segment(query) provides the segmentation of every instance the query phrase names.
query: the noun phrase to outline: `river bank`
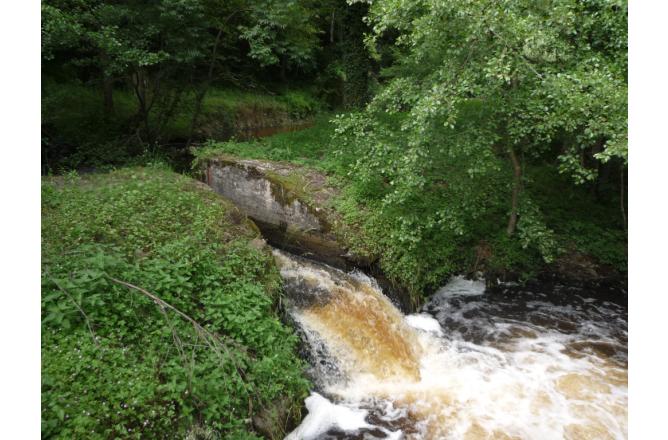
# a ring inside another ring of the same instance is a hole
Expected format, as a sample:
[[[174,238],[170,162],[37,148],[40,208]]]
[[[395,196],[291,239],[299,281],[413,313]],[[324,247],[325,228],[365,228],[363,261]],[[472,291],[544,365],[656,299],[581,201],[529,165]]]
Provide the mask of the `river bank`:
[[[505,192],[497,190],[486,195],[473,222],[463,230],[449,230],[448,225],[427,224],[435,210],[451,210],[455,216],[461,207],[456,199],[435,200],[429,192],[409,206],[393,209],[382,201],[392,186],[380,182],[360,183],[349,172],[355,154],[340,149],[330,117],[317,119],[313,127],[253,141],[214,143],[196,150],[196,166],[200,179],[214,185],[212,170],[229,167],[241,169],[241,175],[229,176],[231,192],[237,191],[244,180],[256,182],[263,178],[271,192],[256,188],[256,196],[267,203],[278,200],[277,206],[295,201],[316,214],[318,227],[335,244],[329,248],[343,258],[337,261],[325,251],[309,246],[307,235],[296,233],[308,229],[304,225],[292,224],[288,217],[281,220],[289,229],[265,231],[273,245],[301,254],[310,253],[312,257],[338,267],[359,267],[380,279],[386,289],[398,291],[405,310],[414,309],[452,275],[465,274],[471,277],[481,276],[488,280],[522,282],[532,279],[557,279],[570,284],[624,286],[626,277],[626,234],[619,224],[618,207],[612,203],[597,201],[593,194],[583,188],[573,188],[564,176],[549,172],[540,163],[526,169],[526,174],[532,176],[531,196],[538,204],[531,208],[540,213],[544,235],[557,245],[550,256],[542,255],[538,245],[521,237],[508,237],[503,221]],[[261,204],[245,211],[252,217]],[[280,193],[280,201],[273,196]]]
[[[305,402],[309,413],[340,404],[325,384],[347,376],[333,359],[322,363],[307,352],[312,339],[302,339],[300,361],[297,339],[286,326],[295,326],[304,338],[303,327],[294,316],[279,324],[278,315],[291,313],[291,307],[323,307],[330,303],[331,282],[326,289],[303,279],[303,267],[296,266],[299,281],[279,280],[275,264],[259,234],[272,219],[256,225],[245,216],[260,217],[259,211],[249,211],[253,193],[237,200],[237,208],[200,183],[157,166],[81,176],[70,174],[43,180],[43,283],[44,429],[51,433],[116,432],[129,436],[169,430],[218,433],[247,432],[271,438],[283,438],[305,414],[302,401],[307,390],[329,396],[329,404],[314,396]],[[358,232],[345,223],[333,202],[340,193],[323,174],[285,163],[258,170],[259,161],[236,161],[219,163],[238,168],[260,184],[259,193],[278,198],[278,224],[291,217],[280,209],[298,207],[304,215],[312,213],[315,223],[293,224],[268,241],[304,245],[298,238],[300,232],[328,234],[337,246],[350,246],[345,237]],[[358,272],[352,290],[362,287],[360,300],[364,302],[373,297],[378,304],[370,309],[347,304],[326,316],[342,324],[356,316],[360,323],[343,325],[356,334],[365,334],[364,323],[377,313],[381,322],[385,313],[417,325],[413,313],[432,314],[445,332],[476,338],[477,331],[464,331],[478,319],[466,311],[461,321],[451,322],[438,301],[441,290],[422,292],[419,303],[412,302],[406,288],[390,279],[372,279]],[[609,278],[575,276],[566,279],[556,272],[545,272],[520,286],[489,278],[483,319],[514,319],[511,315],[546,294],[550,304],[543,314],[579,306],[583,293],[608,290],[624,295]],[[415,418],[394,419],[378,409],[369,412],[366,397],[354,400],[365,413],[363,424],[344,434],[353,439],[369,430],[391,436],[399,429],[419,433]],[[194,351],[198,367],[184,363],[182,347],[208,338],[206,331],[233,337],[222,345],[233,351],[230,358],[219,359],[204,346]],[[126,404],[145,419],[128,418],[126,413],[95,412],[74,418],[77,407],[89,406],[90,399]],[[79,381],[74,395],[61,388],[65,376],[75,374],[80,357],[87,359],[99,378],[95,383]],[[374,274],[370,261],[350,253],[355,247],[342,247],[334,254],[344,258],[343,270],[361,269],[372,275],[383,275],[382,258]],[[205,332],[190,330],[187,322],[160,314],[160,303],[153,303],[137,289],[145,289],[202,325]],[[572,343],[587,356],[605,355],[609,342],[583,343],[579,329]],[[125,375],[128,385],[114,392],[113,382],[122,361],[137,364],[136,374]],[[560,317],[544,331],[565,331],[577,317]],[[237,386],[229,362],[243,364],[243,379]],[[364,358],[370,362],[385,349],[383,340],[368,346],[376,355]],[[209,392],[220,387],[232,387],[223,401]],[[420,345],[410,337],[411,343],[393,339],[410,353]],[[107,310],[109,296],[121,295],[131,303],[115,300],[114,310]],[[135,296],[128,294],[128,287],[113,283],[113,277],[137,287]],[[302,255],[319,260],[318,248],[303,248]],[[337,439],[347,430],[330,426],[325,431]],[[242,405],[249,388],[264,393]],[[189,406],[207,422],[193,425]],[[140,338],[135,326],[156,328]],[[241,187],[242,180],[231,180],[228,189]],[[222,193],[220,185],[209,177],[208,183]],[[320,365],[326,368],[316,375],[311,369]],[[585,314],[595,313],[585,300]],[[310,263],[316,273],[323,270],[317,263]],[[600,319],[586,314],[583,322]],[[327,229],[317,232],[319,219]],[[399,365],[414,362],[396,358]],[[162,402],[160,411],[155,410],[154,402]],[[224,180],[238,175],[220,174]],[[511,305],[497,313],[505,301]],[[341,228],[348,228],[348,235],[339,233]],[[292,397],[276,401],[276,395]],[[286,344],[275,345],[278,337]],[[574,426],[571,430],[592,429]],[[467,308],[465,301],[455,306]]]
[[[304,365],[297,355],[298,340],[291,329],[280,322],[281,282],[271,255],[257,248],[258,231],[239,210],[204,185],[162,167],[155,166],[79,176],[72,174],[42,180],[42,436],[48,438],[161,438],[178,436],[184,438],[282,438],[300,417],[302,402],[310,386],[303,374]]]

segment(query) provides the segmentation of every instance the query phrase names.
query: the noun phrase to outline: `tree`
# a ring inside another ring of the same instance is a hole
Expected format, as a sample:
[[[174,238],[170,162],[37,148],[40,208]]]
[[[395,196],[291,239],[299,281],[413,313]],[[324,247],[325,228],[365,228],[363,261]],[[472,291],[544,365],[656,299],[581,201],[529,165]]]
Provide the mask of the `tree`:
[[[105,114],[113,113],[113,86],[118,83],[124,84],[133,91],[137,101],[138,133],[143,140],[150,143],[159,139],[161,128],[187,88],[196,95],[191,125],[196,124],[207,89],[222,71],[221,66],[241,63],[241,57],[253,60],[256,71],[272,65],[280,65],[283,73],[292,68],[307,68],[312,64],[317,44],[317,30],[312,23],[313,10],[300,0],[281,1],[257,0],[250,2],[213,0],[107,1],[99,0],[46,0],[42,7],[43,60],[60,66],[69,64],[84,75],[89,70],[95,72],[96,82],[101,85]],[[161,113],[154,116],[157,107]]]
[[[107,116],[113,111],[113,84],[119,80],[127,83],[135,92],[138,104],[138,118],[143,124],[143,132],[147,139],[152,139],[154,134],[150,123],[149,115],[160,94],[162,83],[166,76],[178,66],[188,65],[198,61],[202,55],[199,45],[203,29],[195,24],[202,22],[202,12],[197,0],[180,1],[166,0],[159,2],[142,1],[136,2],[106,2],[98,0],[50,0],[43,5],[42,31],[48,44],[43,45],[43,59],[53,59],[57,50],[68,49],[68,62],[81,70],[90,69],[95,71],[103,93],[104,110]],[[66,32],[68,28],[76,30],[70,34]]]
[[[386,51],[389,34],[395,62],[383,72],[388,81],[370,105],[364,117],[373,119],[384,113],[409,115],[402,119],[400,140],[367,149],[365,159],[358,163],[358,169],[378,168],[379,162],[396,190],[387,197],[397,202],[435,183],[429,172],[429,163],[440,150],[466,161],[459,161],[471,176],[483,176],[509,164],[511,188],[506,231],[512,236],[525,216],[528,225],[536,211],[523,194],[524,179],[522,172],[525,160],[550,157],[556,144],[560,170],[573,176],[574,183],[582,184],[596,180],[598,165],[603,161],[616,161],[623,170],[627,159],[626,97],[627,91],[626,2],[599,0],[484,0],[472,2],[463,0],[379,0],[371,4],[368,19],[374,31],[367,42],[373,54]],[[344,132],[349,121],[339,128]]]
[[[285,71],[289,66],[305,67],[314,59],[314,52],[317,46],[317,29],[313,24],[313,12],[300,0],[268,0],[256,2],[250,9],[250,19],[247,24],[239,25],[240,36],[250,44],[249,56],[257,61],[263,66],[280,64],[283,79],[285,79]]]
[[[244,41],[250,45],[247,56],[260,64],[260,68],[280,64],[281,78],[285,82],[287,70],[292,67],[305,67],[314,61],[314,56],[317,45],[317,30],[312,24],[312,10],[306,7],[303,2],[294,0],[286,1],[229,2],[217,0],[205,0],[206,16],[210,23],[209,27],[213,29],[211,43],[208,53],[205,75],[196,94],[195,105],[191,121],[189,138],[187,144],[191,143],[205,96],[215,78],[217,69],[232,57],[220,49]]]

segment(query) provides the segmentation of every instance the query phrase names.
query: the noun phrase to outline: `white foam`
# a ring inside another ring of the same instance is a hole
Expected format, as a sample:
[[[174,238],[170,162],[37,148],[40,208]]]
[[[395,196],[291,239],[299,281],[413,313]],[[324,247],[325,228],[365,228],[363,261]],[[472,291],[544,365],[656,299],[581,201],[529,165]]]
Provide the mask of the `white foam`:
[[[626,439],[626,420],[617,420],[610,411],[611,407],[625,408],[627,400],[627,385],[610,386],[610,392],[595,391],[601,382],[595,375],[600,371],[597,364],[586,358],[572,358],[563,352],[563,345],[559,334],[546,334],[537,338],[521,339],[515,348],[507,351],[463,341],[445,341],[426,331],[418,337],[424,354],[421,360],[421,380],[417,382],[379,379],[369,375],[356,375],[347,383],[331,387],[329,391],[343,399],[349,405],[365,405],[370,396],[379,396],[383,399],[389,399],[397,405],[415,414],[428,414],[446,421],[450,439],[468,438],[468,432],[474,422],[488,432],[500,432],[523,439],[539,438],[549,440],[563,439],[566,426],[580,424],[586,425],[596,421],[603,426],[610,438]],[[559,388],[559,381],[570,375],[593,384],[586,402],[579,399],[579,389],[566,394]],[[419,439],[431,439],[427,426],[424,430],[408,437]],[[396,417],[386,408],[381,419],[390,421]],[[579,407],[582,403],[588,407],[586,415],[581,414]]]
[[[574,357],[568,347],[574,343],[615,342],[614,333],[619,326],[606,327],[611,318],[618,319],[612,310],[590,307],[586,314],[576,306],[563,306],[535,300],[524,303],[530,315],[541,323],[552,315],[578,323],[577,332],[563,332],[514,317],[495,318],[498,303],[489,304],[489,297],[461,299],[455,296],[482,295],[485,291],[484,282],[467,280],[460,276],[454,278],[438,291],[434,309],[441,322],[454,322],[445,332],[436,319],[424,313],[403,316],[394,308],[383,309],[394,330],[393,336],[409,337],[419,362],[419,376],[413,377],[392,375],[385,377],[363,369],[364,358],[322,328],[323,323],[316,319],[306,319],[299,310],[291,310],[293,317],[302,327],[312,348],[324,345],[341,365],[342,377],[324,386],[325,392],[339,403],[334,403],[317,393],[312,393],[305,401],[309,413],[299,427],[288,436],[287,440],[307,440],[320,438],[329,430],[353,433],[366,429],[381,430],[391,439],[404,438],[426,440],[433,438],[462,439],[481,436],[493,437],[501,433],[510,437],[526,439],[601,438],[625,439],[627,435],[626,417],[627,395],[626,367],[584,350]],[[333,271],[322,271],[313,265],[302,267],[295,261],[282,267],[283,276],[314,277],[314,283],[325,288],[336,285],[340,290],[342,281],[332,279]],[[361,290],[348,292],[356,307],[377,311],[381,302],[360,300],[371,293]],[[374,280],[360,274],[349,275],[377,290]],[[406,432],[388,430],[393,426],[411,426]],[[479,339],[469,336],[475,330],[481,330]],[[396,362],[396,358],[388,356],[386,362]],[[600,317],[587,317],[595,311]],[[371,338],[367,344],[379,343]]]
[[[358,430],[364,428],[370,428],[374,427],[365,421],[368,411],[361,409],[353,409],[343,405],[338,405],[333,403],[318,393],[312,392],[310,396],[305,399],[305,404],[308,411],[308,415],[296,429],[287,436],[285,440],[307,440],[316,439],[321,435],[332,429],[338,429],[349,432]]]
[[[442,335],[443,331],[438,321],[430,315],[422,313],[423,314],[415,314],[406,316],[405,319],[408,325],[416,329],[426,332],[434,333],[437,335]]]
[[[469,280],[461,276],[455,276],[450,279],[449,282],[438,290],[435,295],[441,297],[445,297],[455,295],[482,295],[485,291],[485,282],[478,280]]]

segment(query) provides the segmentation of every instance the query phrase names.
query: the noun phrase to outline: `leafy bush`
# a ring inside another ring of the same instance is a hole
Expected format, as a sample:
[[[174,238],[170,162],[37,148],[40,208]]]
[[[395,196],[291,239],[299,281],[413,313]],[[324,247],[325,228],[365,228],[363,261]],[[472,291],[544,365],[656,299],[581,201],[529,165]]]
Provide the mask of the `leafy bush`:
[[[42,191],[43,233],[42,294],[42,431],[44,437],[129,438],[158,438],[183,436],[196,424],[227,438],[255,438],[249,421],[251,416],[282,396],[292,403],[292,417],[298,412],[309,385],[302,375],[303,366],[295,353],[297,337],[280,322],[274,310],[280,290],[279,277],[270,256],[247,246],[254,233],[232,207],[195,182],[157,167],[128,169],[82,178],[75,174],[43,181]]]
[[[592,257],[599,262],[610,266],[624,274],[627,270],[628,259],[627,246],[627,235],[624,229],[622,216],[619,211],[619,200],[614,193],[595,195],[591,185],[575,187],[569,183],[568,176],[560,175],[552,166],[539,164],[526,170],[531,184],[528,188],[531,198],[540,209],[546,222],[554,232],[557,240],[564,250],[569,249]]]

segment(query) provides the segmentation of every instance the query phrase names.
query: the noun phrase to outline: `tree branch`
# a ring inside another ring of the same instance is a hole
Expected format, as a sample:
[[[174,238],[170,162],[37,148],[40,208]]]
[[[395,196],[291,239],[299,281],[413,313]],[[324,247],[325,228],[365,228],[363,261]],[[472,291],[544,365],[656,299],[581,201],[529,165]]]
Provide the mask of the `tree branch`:
[[[168,309],[172,311],[193,325],[196,332],[218,356],[223,357],[219,349],[221,346],[228,357],[232,361],[242,383],[245,383],[244,377],[246,373],[237,362],[234,356],[230,353],[228,348],[218,335],[209,331],[201,325],[194,319],[149,291],[137,286],[110,276],[106,276],[112,281],[133,290],[139,292],[152,300],[161,310]],[[243,352],[246,353],[245,347],[240,346],[228,338],[227,341],[232,343]]]
[[[91,324],[89,318],[81,306],[77,302],[71,294],[57,282],[55,278],[49,277],[49,278],[56,286],[60,290],[66,294],[77,308],[84,318],[86,324],[93,340],[96,346],[99,347],[99,343],[96,336]]]

